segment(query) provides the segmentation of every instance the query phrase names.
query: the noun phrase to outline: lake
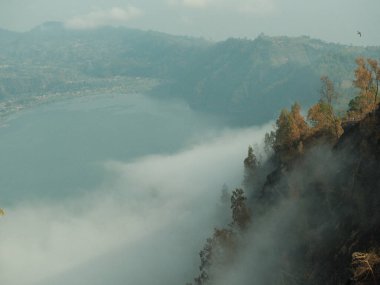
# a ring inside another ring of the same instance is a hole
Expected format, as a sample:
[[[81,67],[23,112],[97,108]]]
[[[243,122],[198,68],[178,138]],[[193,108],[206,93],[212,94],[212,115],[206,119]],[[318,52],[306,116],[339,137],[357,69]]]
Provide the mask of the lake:
[[[97,186],[104,178],[103,162],[109,160],[129,161],[145,155],[160,153],[172,153],[184,147],[193,138],[200,135],[209,129],[217,126],[216,120],[195,114],[184,104],[179,102],[157,101],[142,95],[129,94],[127,95],[103,95],[83,97],[45,105],[13,115],[5,122],[6,127],[0,128],[0,193],[4,206],[19,200],[61,198],[77,193],[81,193]]]
[[[203,115],[195,112],[182,102],[157,100],[138,94],[123,95],[100,95],[75,98],[39,106],[11,115],[0,129],[0,187],[1,207],[5,208],[6,215],[0,219],[0,283],[11,285],[61,285],[68,284],[89,285],[160,284],[164,285],[185,284],[197,275],[199,263],[199,251],[216,226],[226,226],[230,221],[229,206],[220,202],[222,185],[227,183],[229,192],[241,185],[243,174],[243,163],[249,144],[260,143],[268,127],[261,128],[229,129],[222,119]]]

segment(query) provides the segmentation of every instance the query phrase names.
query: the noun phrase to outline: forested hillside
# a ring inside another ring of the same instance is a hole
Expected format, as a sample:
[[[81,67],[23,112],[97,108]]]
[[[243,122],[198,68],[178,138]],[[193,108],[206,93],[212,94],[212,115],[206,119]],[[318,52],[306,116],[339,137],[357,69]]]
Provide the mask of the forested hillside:
[[[199,61],[186,71],[184,77],[178,80],[172,87],[179,94],[183,94],[192,105],[202,110],[223,113],[233,116],[246,123],[257,122],[264,122],[275,117],[278,110],[286,106],[290,106],[294,100],[307,107],[317,100],[319,95],[319,78],[324,75],[329,76],[339,90],[350,95],[351,82],[353,78],[352,71],[355,64],[354,59],[360,55],[377,58],[379,48],[359,48],[330,44],[305,37],[296,38],[278,37],[269,37],[262,35],[254,40],[231,39],[213,45],[204,53]]]
[[[260,152],[249,146],[247,157],[244,161],[245,175],[242,188],[237,188],[231,194],[230,205],[231,223],[223,228],[215,229],[213,236],[208,239],[200,254],[201,259],[199,276],[194,279],[195,284],[332,284],[380,284],[380,216],[378,210],[380,206],[379,186],[380,152],[380,111],[378,105],[380,69],[376,60],[359,58],[356,61],[355,78],[356,96],[350,103],[348,112],[342,116],[336,113],[332,104],[337,95],[332,82],[327,78],[323,78],[319,102],[311,107],[306,118],[302,116],[299,104],[294,104],[290,110],[283,109],[276,123],[276,129],[265,137],[265,147],[269,160],[260,161]]]
[[[309,106],[318,99],[319,77],[327,74],[335,84],[337,89],[349,94],[353,77],[351,71],[354,67],[354,59],[359,56],[377,58],[380,48],[376,47],[353,47],[328,43],[306,37],[293,38],[260,36],[256,40],[232,39],[216,43],[196,38],[173,36],[156,32],[107,27],[90,30],[68,30],[60,23],[53,22],[44,24],[26,33],[16,33],[0,30],[0,99],[5,100],[24,99],[33,96],[47,96],[63,94],[80,94],[134,92],[150,93],[155,96],[166,96],[184,99],[195,109],[224,116],[239,124],[260,123],[274,118],[280,108],[291,105],[296,100],[304,106]]]

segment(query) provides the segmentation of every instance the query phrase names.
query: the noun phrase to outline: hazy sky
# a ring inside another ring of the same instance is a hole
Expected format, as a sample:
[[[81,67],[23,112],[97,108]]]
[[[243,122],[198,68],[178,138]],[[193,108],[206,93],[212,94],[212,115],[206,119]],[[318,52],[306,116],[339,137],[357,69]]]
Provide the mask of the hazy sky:
[[[380,34],[378,30],[380,22],[380,0],[374,0],[234,0],[0,0],[0,27],[8,29],[22,31],[27,30],[45,21],[57,20],[66,22],[71,28],[91,28],[102,24],[122,25],[138,28],[156,30],[171,33],[198,36],[218,40],[230,37],[243,37],[254,38],[262,32],[269,35],[286,35],[293,36],[306,35],[328,41],[359,45],[380,45]],[[357,30],[362,31],[362,38],[357,35]]]

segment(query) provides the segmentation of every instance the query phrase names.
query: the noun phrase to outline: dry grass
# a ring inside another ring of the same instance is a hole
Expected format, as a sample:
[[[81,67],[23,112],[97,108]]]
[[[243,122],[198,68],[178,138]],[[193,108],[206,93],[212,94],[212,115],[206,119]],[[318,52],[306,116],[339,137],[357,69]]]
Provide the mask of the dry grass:
[[[352,255],[353,280],[358,284],[373,284],[377,285],[378,284],[377,280],[379,276],[377,276],[376,269],[380,264],[380,257],[376,253],[372,252],[367,253],[357,252],[354,252]]]

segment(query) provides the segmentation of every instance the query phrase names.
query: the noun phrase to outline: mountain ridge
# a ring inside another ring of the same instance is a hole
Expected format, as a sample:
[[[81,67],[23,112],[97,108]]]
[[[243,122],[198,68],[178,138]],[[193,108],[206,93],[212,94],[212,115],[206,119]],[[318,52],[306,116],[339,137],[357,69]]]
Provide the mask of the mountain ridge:
[[[280,109],[298,101],[305,106],[312,104],[318,96],[319,82],[320,76],[327,75],[335,82],[338,88],[350,89],[353,77],[354,59],[359,56],[377,58],[380,53],[380,47],[357,47],[325,42],[305,36],[297,37],[270,37],[263,34],[255,39],[242,39],[232,38],[219,42],[212,42],[199,38],[171,35],[159,32],[138,30],[121,27],[104,27],[88,30],[67,30],[62,23],[50,22],[23,33],[0,34],[0,60],[6,68],[0,69],[0,96],[3,100],[58,93],[103,92],[142,92],[157,96],[180,98],[186,101],[192,108],[202,111],[224,116],[239,124],[262,123],[274,118]],[[147,83],[147,88],[135,88],[129,84],[137,79],[149,82],[153,80],[159,83],[154,85]]]

